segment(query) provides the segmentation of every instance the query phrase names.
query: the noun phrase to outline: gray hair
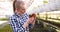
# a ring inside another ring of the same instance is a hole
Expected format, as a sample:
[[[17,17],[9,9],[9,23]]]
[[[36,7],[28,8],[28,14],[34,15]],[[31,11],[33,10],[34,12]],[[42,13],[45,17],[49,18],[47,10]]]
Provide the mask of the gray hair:
[[[20,3],[21,4],[25,2],[20,0],[15,0],[13,3],[13,8],[15,12],[15,9],[20,7]]]

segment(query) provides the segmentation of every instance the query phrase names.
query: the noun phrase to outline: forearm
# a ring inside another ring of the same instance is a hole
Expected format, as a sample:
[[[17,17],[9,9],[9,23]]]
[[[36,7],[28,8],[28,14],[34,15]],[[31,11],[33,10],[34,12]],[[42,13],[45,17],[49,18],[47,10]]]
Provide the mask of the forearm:
[[[35,19],[31,24],[34,26],[35,24]]]
[[[29,21],[27,20],[23,25],[22,24],[23,28],[25,28],[29,25]]]
[[[32,24],[34,25],[35,24],[35,20]]]

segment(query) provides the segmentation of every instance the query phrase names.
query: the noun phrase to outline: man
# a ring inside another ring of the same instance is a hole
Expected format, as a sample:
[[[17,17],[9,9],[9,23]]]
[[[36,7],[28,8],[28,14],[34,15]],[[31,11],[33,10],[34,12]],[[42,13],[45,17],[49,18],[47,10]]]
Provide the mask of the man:
[[[32,27],[34,25],[35,19],[35,15],[33,13],[33,16],[29,17],[29,14],[28,16],[26,12],[25,14],[26,8],[25,7],[25,3],[23,1],[17,0],[18,1],[14,1],[13,5],[14,13],[10,18],[10,22],[13,32],[29,32],[29,27]]]

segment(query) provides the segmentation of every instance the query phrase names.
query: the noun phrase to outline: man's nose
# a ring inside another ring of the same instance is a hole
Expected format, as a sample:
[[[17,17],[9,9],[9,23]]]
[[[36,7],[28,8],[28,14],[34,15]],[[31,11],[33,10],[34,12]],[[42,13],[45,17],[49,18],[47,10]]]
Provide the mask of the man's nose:
[[[21,9],[24,10],[25,10],[25,8]]]
[[[25,9],[22,9],[23,14],[25,11]]]

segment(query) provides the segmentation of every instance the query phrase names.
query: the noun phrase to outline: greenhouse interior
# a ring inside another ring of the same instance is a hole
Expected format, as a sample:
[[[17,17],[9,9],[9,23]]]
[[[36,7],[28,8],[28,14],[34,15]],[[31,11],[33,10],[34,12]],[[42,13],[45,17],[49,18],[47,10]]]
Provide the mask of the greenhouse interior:
[[[29,28],[29,32],[60,32],[60,0],[21,0],[24,1],[27,5],[26,9],[27,7],[26,12],[29,16],[30,15],[34,13],[36,14],[36,20],[33,28]],[[14,0],[0,0],[0,32],[12,32],[12,28],[10,26],[9,17],[14,14],[13,9],[13,1],[16,1]]]

